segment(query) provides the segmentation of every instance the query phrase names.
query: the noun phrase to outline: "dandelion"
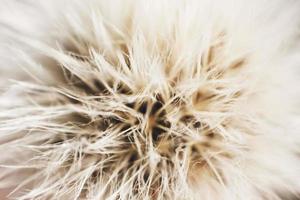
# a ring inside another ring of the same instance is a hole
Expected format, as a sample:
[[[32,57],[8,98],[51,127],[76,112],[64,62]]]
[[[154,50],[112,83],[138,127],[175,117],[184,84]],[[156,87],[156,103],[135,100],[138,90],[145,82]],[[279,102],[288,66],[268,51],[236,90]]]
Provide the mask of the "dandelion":
[[[300,183],[299,134],[299,73],[299,45],[299,3],[291,0],[261,1],[184,1],[136,1],[132,0],[102,1],[74,1],[30,2],[28,6],[16,1],[10,4],[21,6],[26,16],[40,22],[32,25],[36,29],[27,29],[1,19],[10,29],[6,27],[5,42],[11,54],[6,53],[6,65],[14,67],[13,71],[23,75],[1,84],[3,89],[0,98],[0,148],[2,152],[0,159],[0,186],[14,188],[10,196],[21,200],[32,199],[144,199],[149,200],[158,199],[247,200],[280,199],[299,194]],[[5,72],[1,77],[9,77]],[[45,26],[49,29],[39,29]]]

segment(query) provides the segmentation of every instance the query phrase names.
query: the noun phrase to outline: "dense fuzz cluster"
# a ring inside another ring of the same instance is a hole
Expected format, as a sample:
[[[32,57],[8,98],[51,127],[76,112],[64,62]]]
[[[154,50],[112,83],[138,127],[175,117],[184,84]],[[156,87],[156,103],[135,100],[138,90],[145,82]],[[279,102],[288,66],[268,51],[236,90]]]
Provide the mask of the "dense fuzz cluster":
[[[296,26],[285,28],[286,24],[299,15],[299,5],[291,1],[276,1],[266,4],[259,1],[222,2],[206,1],[120,1],[66,1],[68,6],[48,13],[55,16],[55,27],[51,27],[47,40],[25,35],[13,34],[8,36],[32,51],[25,53],[15,50],[17,63],[28,77],[13,81],[7,90],[1,94],[0,132],[1,150],[7,152],[0,160],[2,185],[16,188],[14,194],[20,199],[187,199],[219,200],[248,199],[280,199],[282,193],[295,194],[299,192],[300,161],[297,157],[299,140],[299,129],[295,124],[299,123],[299,108],[295,113],[295,99],[299,92],[295,70],[300,63],[295,53],[298,47],[291,47],[291,41],[296,41]],[[52,4],[58,8],[63,5],[53,0]],[[268,35],[277,32],[275,37]],[[280,19],[274,20],[275,14]]]

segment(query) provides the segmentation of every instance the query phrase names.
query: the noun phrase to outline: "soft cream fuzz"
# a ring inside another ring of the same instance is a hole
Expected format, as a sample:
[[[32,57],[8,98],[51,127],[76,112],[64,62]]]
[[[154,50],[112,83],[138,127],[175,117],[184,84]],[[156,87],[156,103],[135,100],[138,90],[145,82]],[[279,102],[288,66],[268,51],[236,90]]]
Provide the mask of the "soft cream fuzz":
[[[141,0],[83,1],[75,0],[53,1],[27,1],[4,0],[0,8],[1,49],[0,144],[0,187],[16,189],[9,195],[21,200],[30,199],[149,199],[242,200],[286,199],[290,196],[296,196],[300,191],[300,85],[300,58],[299,54],[300,4],[297,0],[249,1],[226,0],[222,1],[206,0]]]

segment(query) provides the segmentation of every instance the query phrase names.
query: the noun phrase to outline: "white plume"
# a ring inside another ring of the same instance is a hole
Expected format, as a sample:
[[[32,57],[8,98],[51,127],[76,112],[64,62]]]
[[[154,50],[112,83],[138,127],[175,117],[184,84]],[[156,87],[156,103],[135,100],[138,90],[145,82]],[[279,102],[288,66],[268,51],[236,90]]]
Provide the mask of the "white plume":
[[[3,0],[0,9],[0,84],[1,88],[0,99],[0,188],[13,188],[9,197],[21,200],[32,199],[146,199],[256,200],[283,200],[300,195],[300,2],[296,0],[239,0],[152,0],[94,0],[86,1],[74,0],[32,1]]]

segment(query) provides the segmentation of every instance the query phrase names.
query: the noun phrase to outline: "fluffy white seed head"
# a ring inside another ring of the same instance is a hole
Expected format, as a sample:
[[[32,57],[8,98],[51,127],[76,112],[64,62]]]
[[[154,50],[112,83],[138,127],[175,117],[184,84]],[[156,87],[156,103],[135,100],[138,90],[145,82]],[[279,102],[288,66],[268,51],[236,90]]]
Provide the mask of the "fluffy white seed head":
[[[161,199],[245,200],[282,199],[288,194],[296,195],[300,192],[299,125],[299,110],[299,47],[300,7],[298,2],[292,0],[258,1],[219,1],[201,0],[151,1],[141,0],[91,1],[35,2],[28,0],[26,5],[13,1],[5,4],[20,7],[19,12],[33,21],[23,27],[16,27],[20,23],[8,20],[9,13],[0,17],[5,45],[2,49],[10,53],[2,53],[3,59],[3,73],[2,77],[7,78],[10,70],[15,74],[14,80],[0,82],[3,89],[0,98],[0,148],[3,153],[0,157],[0,186],[16,188],[11,195],[23,199]]]

